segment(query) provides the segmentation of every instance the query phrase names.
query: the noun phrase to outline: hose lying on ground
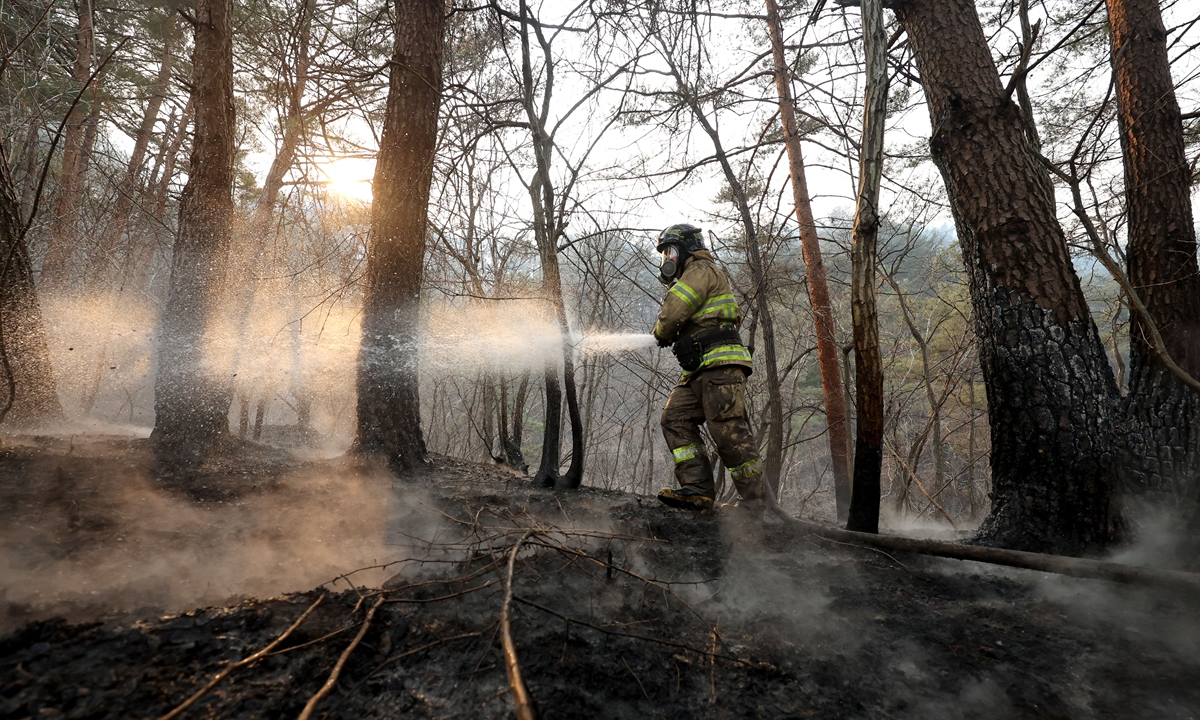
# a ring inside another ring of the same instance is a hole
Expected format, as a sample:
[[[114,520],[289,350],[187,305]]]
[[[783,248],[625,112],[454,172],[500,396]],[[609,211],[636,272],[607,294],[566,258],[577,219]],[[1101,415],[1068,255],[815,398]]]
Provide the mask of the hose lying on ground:
[[[1188,572],[1129,565],[1113,562],[963,544],[951,542],[876,534],[852,531],[803,520],[792,516],[779,505],[768,483],[766,499],[771,512],[791,527],[828,540],[869,546],[883,549],[1001,565],[1083,578],[1097,579],[1133,585],[1149,585],[1193,592],[1200,591],[1200,574]]]

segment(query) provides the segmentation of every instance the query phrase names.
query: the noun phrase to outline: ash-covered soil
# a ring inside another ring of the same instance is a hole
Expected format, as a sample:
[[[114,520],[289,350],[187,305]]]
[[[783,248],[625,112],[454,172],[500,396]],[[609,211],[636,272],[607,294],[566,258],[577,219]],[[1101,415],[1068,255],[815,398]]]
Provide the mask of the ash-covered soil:
[[[160,718],[224,669],[268,646],[319,600],[311,614],[269,654],[234,671],[180,717],[296,717],[344,656],[340,677],[313,717],[508,718],[513,713],[499,631],[508,556],[519,542],[513,576],[512,633],[520,666],[540,718],[611,718],[1194,718],[1200,705],[1200,621],[1193,596],[813,541],[782,524],[668,510],[650,498],[591,489],[554,493],[498,468],[440,459],[421,475],[398,479],[332,461],[304,463],[246,445],[194,478],[160,478],[145,441],[91,437],[6,439],[0,462],[0,541],[3,554],[0,718]],[[189,495],[180,489],[190,481],[204,488]]]

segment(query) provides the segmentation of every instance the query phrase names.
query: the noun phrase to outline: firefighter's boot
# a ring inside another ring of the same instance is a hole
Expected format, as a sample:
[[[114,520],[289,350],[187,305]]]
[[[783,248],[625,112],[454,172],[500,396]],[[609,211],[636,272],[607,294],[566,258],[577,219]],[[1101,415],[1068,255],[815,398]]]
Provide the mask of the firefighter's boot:
[[[678,489],[672,488],[664,488],[660,490],[657,496],[660,501],[666,505],[675,508],[704,512],[713,510],[714,498],[694,486],[684,486]]]

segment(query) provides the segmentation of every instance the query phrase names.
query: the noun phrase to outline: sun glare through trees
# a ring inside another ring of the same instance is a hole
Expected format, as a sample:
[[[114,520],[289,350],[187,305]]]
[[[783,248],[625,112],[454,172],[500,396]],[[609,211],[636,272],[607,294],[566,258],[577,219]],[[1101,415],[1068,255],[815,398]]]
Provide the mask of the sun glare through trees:
[[[337,195],[345,199],[368,203],[372,200],[371,184],[374,172],[374,160],[351,157],[317,159],[316,164],[318,170],[324,177],[328,188]]]

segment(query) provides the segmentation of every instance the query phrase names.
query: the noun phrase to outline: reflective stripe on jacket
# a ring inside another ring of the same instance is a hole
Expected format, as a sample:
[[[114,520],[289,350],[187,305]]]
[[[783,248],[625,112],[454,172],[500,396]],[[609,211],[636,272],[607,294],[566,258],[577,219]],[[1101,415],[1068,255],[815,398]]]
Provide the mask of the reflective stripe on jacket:
[[[686,263],[682,275],[669,289],[653,331],[656,339],[673,342],[683,334],[691,335],[701,330],[719,327],[739,327],[742,318],[727,275],[715,262],[708,250],[699,250]],[[747,348],[739,344],[722,344],[711,348],[704,353],[700,367],[691,373],[684,372],[680,379],[680,384],[686,383],[691,376],[706,369],[727,365],[741,365],[749,375],[753,369],[751,356]]]

